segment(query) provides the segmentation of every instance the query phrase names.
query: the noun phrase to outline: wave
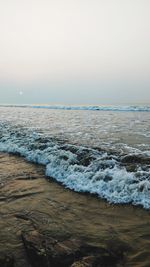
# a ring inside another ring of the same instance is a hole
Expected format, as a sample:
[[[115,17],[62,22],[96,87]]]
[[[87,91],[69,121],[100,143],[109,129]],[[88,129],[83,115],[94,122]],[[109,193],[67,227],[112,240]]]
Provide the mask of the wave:
[[[99,105],[79,106],[55,105],[0,105],[2,107],[6,106],[9,107],[16,107],[33,108],[51,109],[64,110],[84,110],[101,111],[128,111],[137,112],[135,111],[142,112],[150,112],[150,106],[148,105],[135,105],[123,106],[119,105],[115,106],[103,106]]]
[[[89,192],[107,200],[111,203],[131,203],[134,205],[142,205],[145,209],[150,209],[150,200],[149,196],[150,192],[150,158],[146,153],[140,154],[132,153],[134,154],[123,155],[99,149],[95,149],[64,143],[63,141],[48,137],[43,134],[37,132],[30,129],[22,128],[18,125],[17,127],[7,123],[0,123],[0,151],[3,152],[18,154],[24,157],[29,161],[45,165],[46,170],[45,171],[47,176],[51,177],[60,182],[66,187],[78,192]]]

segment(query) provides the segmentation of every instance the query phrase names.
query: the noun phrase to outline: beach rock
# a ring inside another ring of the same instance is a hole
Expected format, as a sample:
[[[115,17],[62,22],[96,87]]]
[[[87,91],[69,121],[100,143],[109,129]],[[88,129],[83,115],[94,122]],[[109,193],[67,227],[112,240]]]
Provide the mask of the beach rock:
[[[131,155],[127,155],[123,157],[122,157],[121,161],[123,162],[121,163],[130,163],[145,164],[150,164],[150,157],[147,157],[141,154],[142,155],[138,154],[140,155],[129,154]]]
[[[96,260],[94,256],[87,256],[89,257],[84,257],[82,260],[74,262],[71,266],[72,267],[93,267],[95,262],[96,262]]]
[[[0,254],[0,267],[13,267],[14,265],[14,259],[13,255],[9,254],[9,255],[1,253]]]
[[[123,254],[119,255],[115,254],[114,251],[112,252],[102,247],[97,247],[89,245],[84,243],[79,240],[73,239],[69,239],[61,241],[55,239],[48,236],[45,236],[36,230],[31,231],[22,233],[22,238],[26,252],[31,263],[33,267],[74,267],[99,267],[101,266],[106,267],[110,267],[116,266],[116,264],[122,260]]]
[[[77,255],[78,254],[80,246],[80,242],[76,240],[67,240],[60,242],[54,239],[49,237],[47,238],[35,230],[30,232],[22,233],[22,237],[25,248],[28,256],[33,267],[42,267],[40,266],[46,267],[54,266],[55,267],[61,267],[59,266],[65,267],[70,266],[73,262],[76,254]]]
[[[127,171],[130,172],[136,172],[137,170],[137,166],[134,164],[129,164],[125,165]]]
[[[94,157],[92,155],[91,156],[89,152],[87,153],[83,151],[83,152],[77,155],[78,164],[81,165],[85,166],[86,167],[90,165],[92,161],[93,159],[94,161]]]
[[[87,264],[81,261],[79,261],[74,263],[70,266],[73,267],[92,267],[92,265]]]

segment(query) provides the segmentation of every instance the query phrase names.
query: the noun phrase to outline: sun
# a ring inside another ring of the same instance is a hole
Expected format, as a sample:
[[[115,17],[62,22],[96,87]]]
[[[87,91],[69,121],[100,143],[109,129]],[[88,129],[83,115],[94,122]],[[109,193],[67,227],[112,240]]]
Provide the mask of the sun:
[[[19,95],[23,95],[23,92],[21,91],[19,91]]]

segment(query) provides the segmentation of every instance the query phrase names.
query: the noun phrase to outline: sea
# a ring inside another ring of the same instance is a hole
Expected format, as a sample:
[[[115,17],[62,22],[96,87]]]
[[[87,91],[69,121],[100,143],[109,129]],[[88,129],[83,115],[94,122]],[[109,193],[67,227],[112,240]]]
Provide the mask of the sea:
[[[45,175],[56,180],[65,187],[77,192],[93,194],[98,197],[104,199],[110,203],[139,205],[145,209],[150,209],[150,105],[112,106],[83,106],[37,105],[0,105],[0,152],[4,152],[18,155],[23,157],[28,161],[45,166]]]

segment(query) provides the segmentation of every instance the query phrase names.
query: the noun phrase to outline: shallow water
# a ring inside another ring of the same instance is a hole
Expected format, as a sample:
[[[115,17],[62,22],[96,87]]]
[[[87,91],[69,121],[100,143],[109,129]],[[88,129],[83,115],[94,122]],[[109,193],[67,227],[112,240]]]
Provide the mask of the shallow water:
[[[45,179],[43,166],[27,163],[23,158],[5,154],[0,154],[0,175],[1,185],[0,208],[0,252],[11,253],[15,256],[15,267],[30,267],[26,256],[21,238],[21,232],[24,230],[31,230],[33,227],[46,234],[55,238],[66,237],[70,236],[84,240],[90,244],[94,245],[107,247],[112,242],[116,246],[122,242],[127,245],[128,249],[123,266],[129,266],[148,267],[150,260],[149,254],[150,240],[150,216],[149,212],[143,209],[129,205],[113,205],[106,202],[93,196],[77,193],[65,188],[51,180]]]
[[[75,191],[92,193],[113,203],[131,203],[135,205],[142,205],[145,209],[150,209],[150,119],[149,112],[137,111],[132,112],[106,111],[76,110],[54,110],[33,108],[9,107],[0,107],[0,151],[18,154],[24,157],[29,161],[45,165],[46,175],[54,178],[65,186]]]
[[[83,145],[93,147],[104,147],[108,149],[112,149],[131,152],[136,151],[138,152],[143,151],[150,151],[150,112],[140,112],[142,111],[130,112],[108,111],[74,110],[55,110],[32,108],[0,107],[0,122],[7,122],[19,127],[24,127],[28,129],[35,130],[45,135],[79,145]]]

